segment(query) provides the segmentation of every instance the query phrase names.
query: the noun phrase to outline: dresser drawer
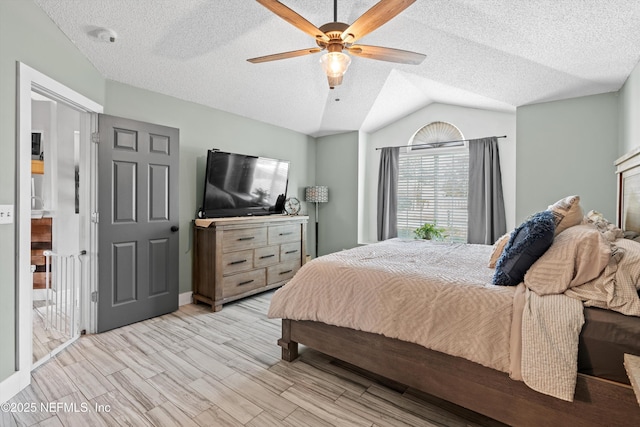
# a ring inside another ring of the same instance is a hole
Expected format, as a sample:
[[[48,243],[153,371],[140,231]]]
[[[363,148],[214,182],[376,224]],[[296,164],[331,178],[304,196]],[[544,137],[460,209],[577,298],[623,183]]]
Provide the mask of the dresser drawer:
[[[286,261],[301,260],[301,242],[294,242],[292,243],[288,243],[280,245],[280,259],[282,262]]]
[[[281,286],[291,279],[305,261],[306,255],[307,216],[296,216],[272,215],[255,217],[198,219],[194,228],[193,275],[193,300],[210,305],[215,312],[221,310],[223,305],[239,299]]]
[[[300,261],[290,261],[283,263],[267,268],[267,284],[271,284],[291,279],[300,267]]]
[[[223,252],[230,252],[247,249],[251,249],[263,246],[265,246],[267,242],[267,233],[266,228],[253,228],[230,230],[223,231],[222,246]]]
[[[42,218],[38,219],[31,219],[31,242],[46,242],[50,244],[52,240],[52,218]]]
[[[255,249],[254,260],[254,265],[256,268],[260,267],[264,267],[276,264],[280,262],[280,246],[267,246],[267,247]]]
[[[232,274],[243,271],[252,269],[254,260],[254,250],[248,250],[225,253],[222,257],[222,269],[224,275]]]
[[[266,286],[266,278],[265,269],[254,270],[235,274],[223,277],[222,281],[223,287],[223,298],[234,296],[240,294],[262,287]]]
[[[46,265],[46,258],[44,254],[45,249],[31,249],[31,265],[39,266],[43,266]]]
[[[33,289],[46,289],[46,273],[44,272],[36,272],[32,274],[33,280]],[[49,282],[51,282],[51,276],[50,275]]]
[[[301,229],[300,225],[296,224],[294,225],[290,225],[272,226],[268,227],[268,241],[270,245],[278,244],[282,243],[300,241],[301,239]]]

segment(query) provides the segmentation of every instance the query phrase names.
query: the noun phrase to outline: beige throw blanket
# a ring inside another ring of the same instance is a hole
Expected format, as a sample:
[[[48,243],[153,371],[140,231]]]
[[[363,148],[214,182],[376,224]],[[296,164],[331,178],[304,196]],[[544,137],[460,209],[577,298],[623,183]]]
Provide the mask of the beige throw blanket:
[[[583,307],[581,301],[566,296],[562,294],[540,296],[526,288],[526,300],[522,317],[522,346],[521,369],[522,379],[528,387],[539,392],[567,401],[573,401],[577,376],[577,369],[579,337],[584,320]]]

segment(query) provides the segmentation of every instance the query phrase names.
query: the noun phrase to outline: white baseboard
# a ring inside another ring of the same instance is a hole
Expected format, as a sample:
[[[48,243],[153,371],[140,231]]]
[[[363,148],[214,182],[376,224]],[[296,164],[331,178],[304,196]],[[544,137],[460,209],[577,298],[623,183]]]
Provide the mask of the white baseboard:
[[[3,404],[15,396],[31,383],[31,370],[24,366],[23,369],[14,373],[0,382],[0,403]],[[8,417],[11,417],[10,413]]]
[[[188,292],[180,293],[179,296],[179,306],[181,306],[192,303],[192,290]]]
[[[192,302],[192,291],[181,293],[179,295],[179,306],[193,303]],[[46,299],[46,289],[33,289],[33,300],[37,301]]]

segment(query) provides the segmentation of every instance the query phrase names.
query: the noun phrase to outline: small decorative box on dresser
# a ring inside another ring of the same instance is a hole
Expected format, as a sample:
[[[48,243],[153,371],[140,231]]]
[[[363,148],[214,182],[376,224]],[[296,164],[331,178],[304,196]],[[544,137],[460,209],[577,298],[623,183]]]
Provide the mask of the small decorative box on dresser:
[[[306,236],[307,216],[290,216],[275,215],[271,216],[197,219],[194,228],[193,279],[193,301],[210,304],[215,311],[221,310],[223,304],[251,295],[284,285],[306,261]]]

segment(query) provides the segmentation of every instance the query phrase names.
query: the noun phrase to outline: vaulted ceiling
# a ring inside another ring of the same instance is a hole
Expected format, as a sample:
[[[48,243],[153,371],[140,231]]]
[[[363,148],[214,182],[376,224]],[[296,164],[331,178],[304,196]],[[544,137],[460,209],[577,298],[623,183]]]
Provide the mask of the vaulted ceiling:
[[[427,58],[419,65],[407,65],[354,57],[341,85],[331,91],[319,63],[320,53],[289,59],[252,65],[245,59],[317,46],[312,38],[252,0],[34,0],[106,78],[205,105],[314,136],[357,130],[372,132],[434,102],[513,112],[517,106],[619,90],[640,58],[640,0],[419,0],[390,21],[358,42],[424,53]],[[334,20],[333,0],[281,0],[317,27]],[[351,23],[376,4],[376,0],[338,0],[337,18],[339,22]],[[98,37],[99,28],[110,28],[118,34],[113,44]]]

